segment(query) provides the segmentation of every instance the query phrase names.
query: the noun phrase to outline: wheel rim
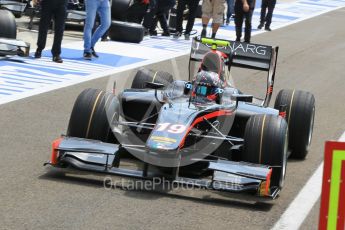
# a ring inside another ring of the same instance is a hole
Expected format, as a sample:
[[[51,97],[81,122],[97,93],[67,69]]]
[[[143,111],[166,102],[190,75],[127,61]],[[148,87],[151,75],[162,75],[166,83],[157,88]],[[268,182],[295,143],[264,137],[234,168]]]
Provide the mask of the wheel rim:
[[[309,128],[308,140],[306,149],[309,150],[309,147],[311,143],[313,130],[314,121],[315,113],[315,106],[314,106],[312,111],[312,115]]]
[[[288,132],[286,132],[285,137],[283,152],[283,162],[281,176],[280,181],[279,185],[280,183],[280,188],[282,188],[284,184],[286,171],[287,160],[288,144]]]

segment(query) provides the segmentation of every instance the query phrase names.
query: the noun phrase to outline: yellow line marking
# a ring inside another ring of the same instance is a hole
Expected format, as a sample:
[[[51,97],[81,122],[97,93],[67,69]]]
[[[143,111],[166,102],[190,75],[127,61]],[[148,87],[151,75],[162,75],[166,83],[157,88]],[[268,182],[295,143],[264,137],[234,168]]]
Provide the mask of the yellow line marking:
[[[292,105],[293,102],[295,91],[294,89],[291,97],[291,99],[289,108],[289,112],[288,123],[289,125],[290,120]]]
[[[88,137],[90,128],[92,121],[93,115],[97,104],[100,96],[103,92],[102,90],[98,95],[93,106],[93,107],[90,117],[88,124],[88,126],[86,134],[86,138]]]
[[[261,164],[262,147],[263,138],[263,134],[265,123],[266,115],[264,115],[263,120],[261,131],[260,144],[259,160],[259,164]]]

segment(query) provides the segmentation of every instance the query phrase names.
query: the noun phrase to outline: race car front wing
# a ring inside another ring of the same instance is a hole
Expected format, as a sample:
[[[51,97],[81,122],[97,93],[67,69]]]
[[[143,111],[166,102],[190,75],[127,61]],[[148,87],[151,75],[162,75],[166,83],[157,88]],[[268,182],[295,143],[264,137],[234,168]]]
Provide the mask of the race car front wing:
[[[25,57],[29,56],[30,46],[30,44],[26,42],[16,39],[4,38],[0,38],[0,57],[3,56],[11,55],[16,55]]]
[[[119,167],[121,158],[119,157],[120,153],[126,147],[116,144],[103,143],[99,141],[72,137],[62,137],[53,142],[53,147],[50,161],[44,164],[59,168],[63,170],[83,171],[136,178],[147,180],[152,180],[160,176],[155,173],[148,171],[147,163],[143,162],[143,170],[136,170]],[[213,171],[212,176],[205,178],[190,178],[177,176],[170,181],[173,183],[183,185],[193,186],[205,189],[228,192],[233,195],[241,198],[245,193],[245,199],[260,201],[266,201],[275,199],[281,190],[275,187],[270,187],[270,181],[272,170],[270,166],[223,160],[209,161],[208,170]]]

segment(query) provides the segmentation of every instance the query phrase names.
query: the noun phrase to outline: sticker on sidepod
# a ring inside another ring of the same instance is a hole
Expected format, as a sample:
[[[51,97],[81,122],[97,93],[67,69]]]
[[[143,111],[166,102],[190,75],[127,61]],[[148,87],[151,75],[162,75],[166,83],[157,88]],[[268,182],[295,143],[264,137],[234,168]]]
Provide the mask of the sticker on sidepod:
[[[161,136],[151,136],[151,138],[150,139],[157,142],[162,143],[176,143],[177,140],[172,138]]]
[[[160,136],[154,135],[150,137],[147,143],[147,145],[151,148],[165,150],[172,150],[176,148],[176,144],[177,140],[175,139],[163,136]]]

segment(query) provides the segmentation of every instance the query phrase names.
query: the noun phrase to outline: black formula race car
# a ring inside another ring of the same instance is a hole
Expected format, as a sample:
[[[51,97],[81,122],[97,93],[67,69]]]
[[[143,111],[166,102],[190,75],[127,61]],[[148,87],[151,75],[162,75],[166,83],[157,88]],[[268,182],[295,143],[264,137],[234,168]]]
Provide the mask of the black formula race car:
[[[203,38],[193,40],[190,58],[190,69],[197,72],[190,71],[190,79],[186,81],[174,80],[172,75],[166,72],[140,69],[135,76],[130,89],[126,89],[118,95],[96,89],[86,89],[77,97],[70,119],[66,135],[54,141],[51,159],[47,164],[66,170],[70,169],[145,179],[163,178],[173,183],[227,192],[232,195],[244,195],[255,200],[270,200],[275,199],[283,187],[288,156],[303,159],[306,155],[311,141],[315,109],[314,96],[310,93],[297,90],[280,90],[273,108],[268,107],[272,93],[278,52],[278,47]],[[242,67],[268,71],[266,98],[261,100],[243,93],[229,84],[229,67]]]

